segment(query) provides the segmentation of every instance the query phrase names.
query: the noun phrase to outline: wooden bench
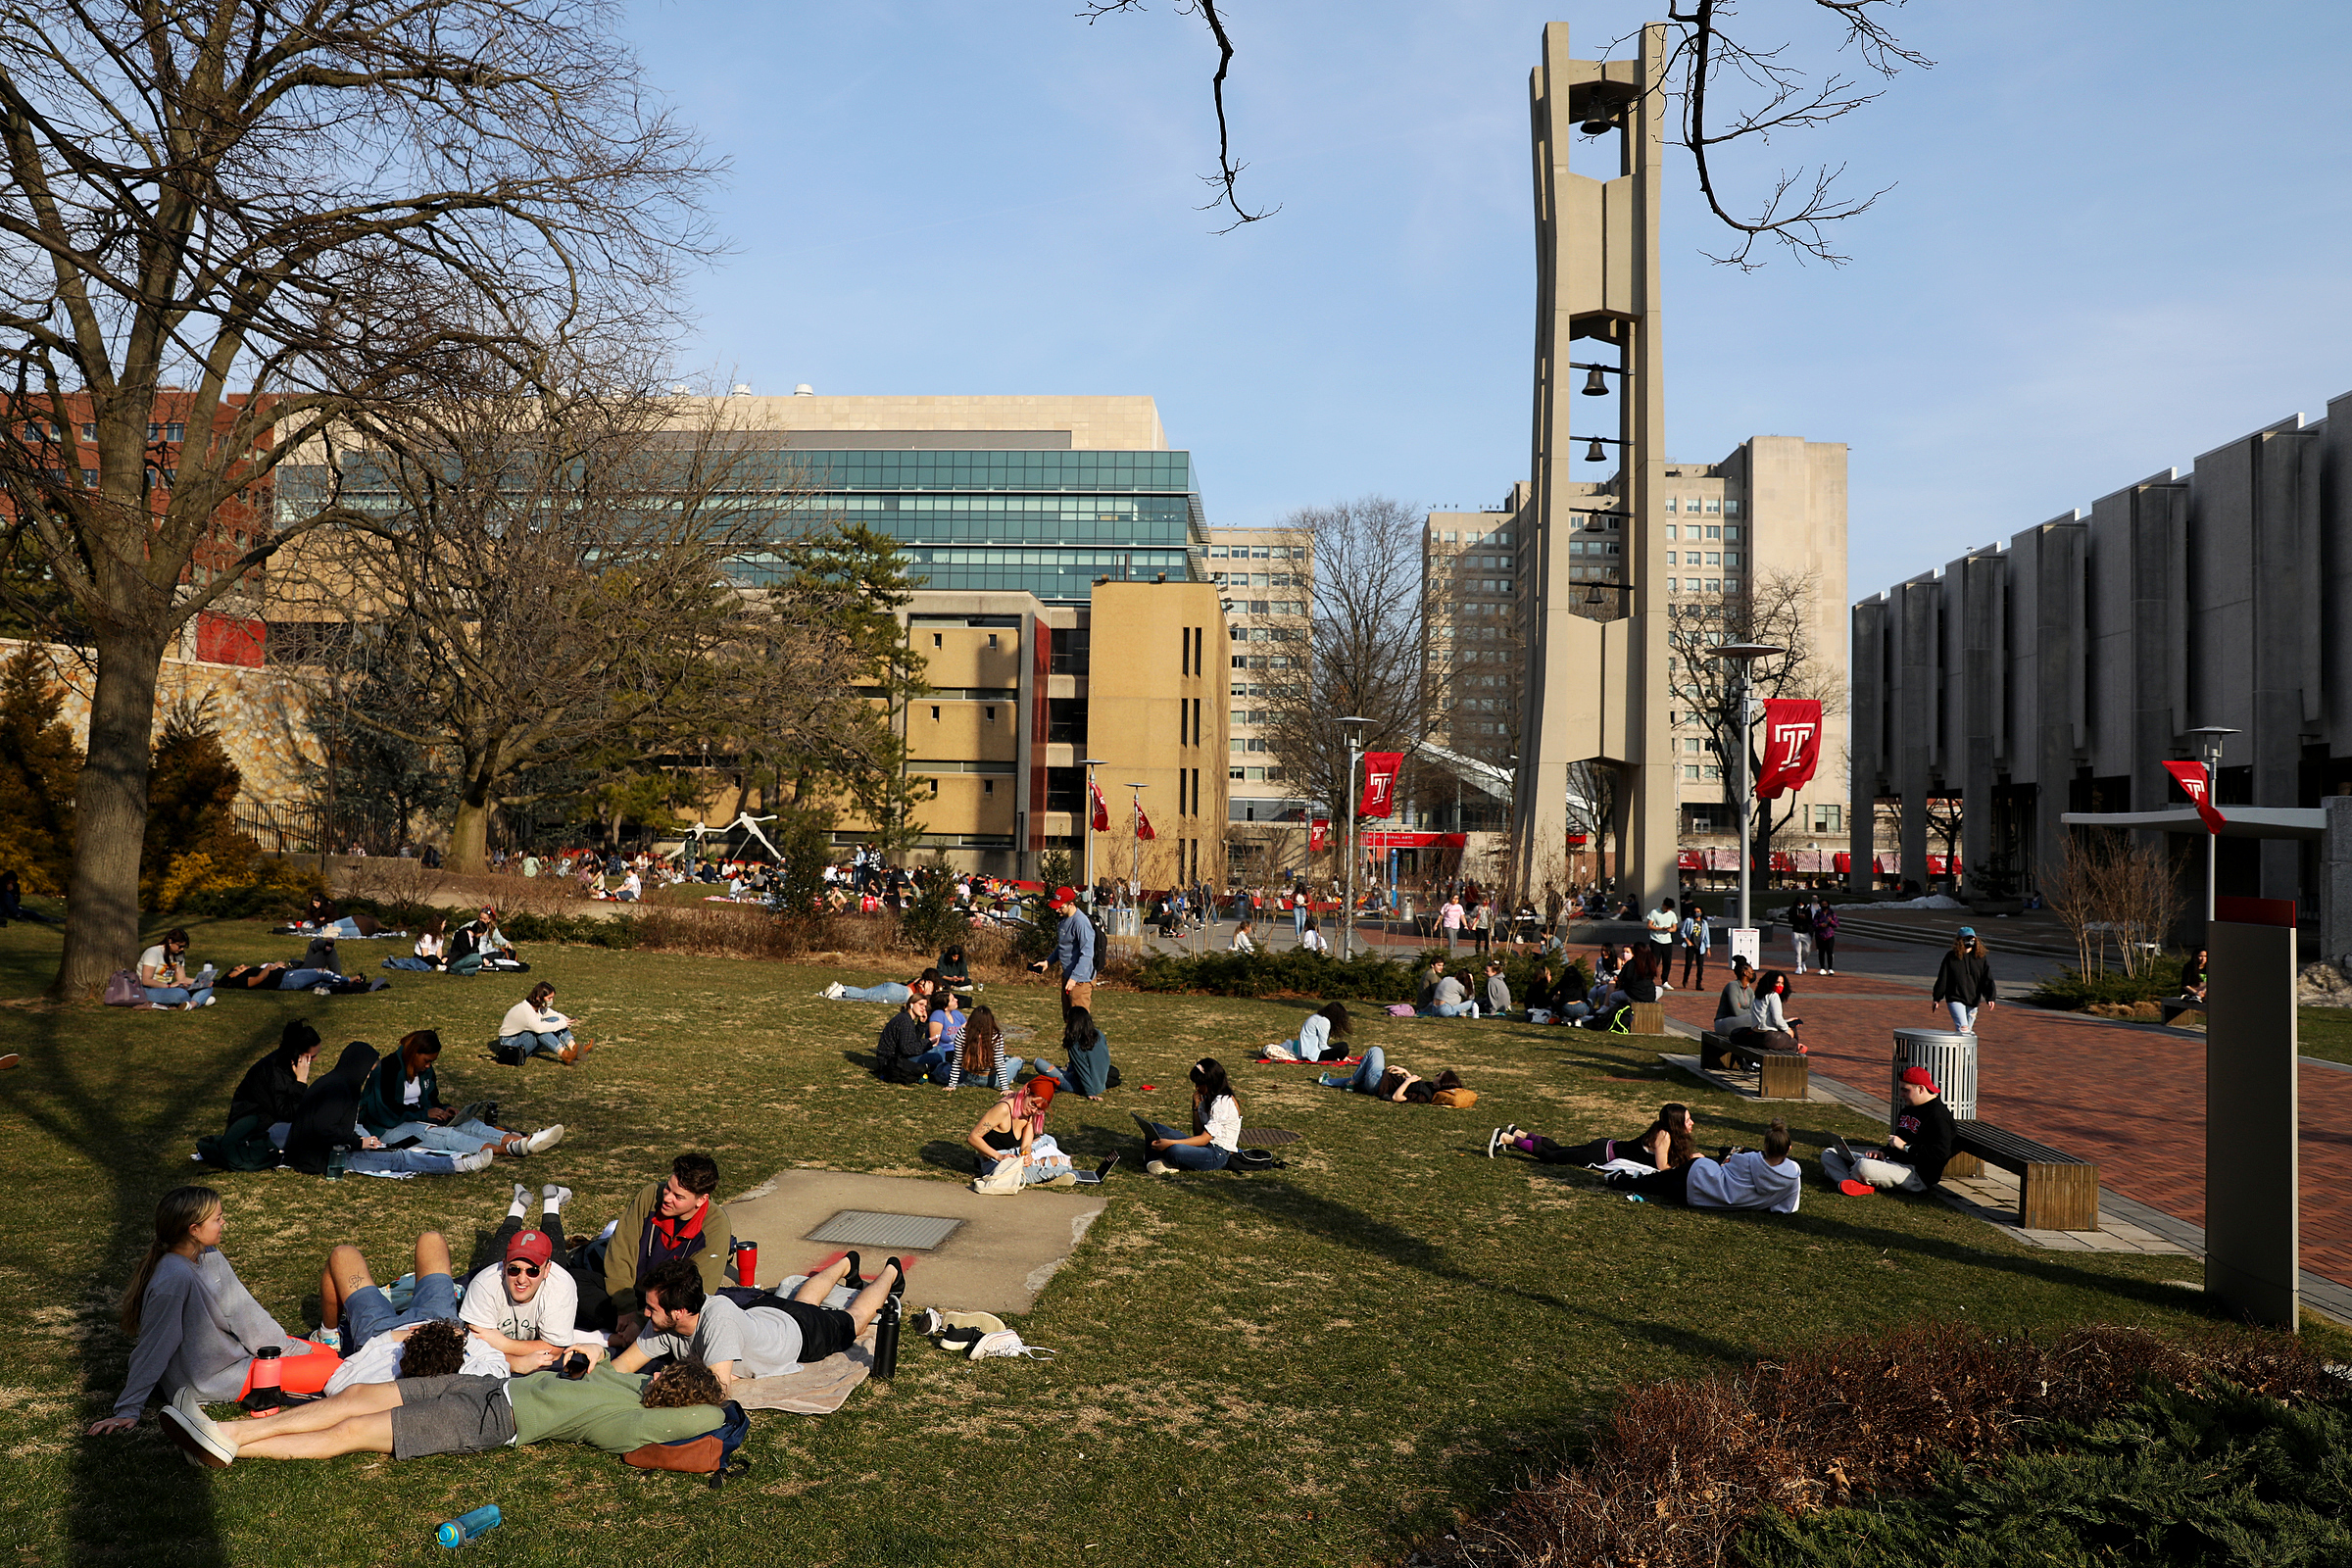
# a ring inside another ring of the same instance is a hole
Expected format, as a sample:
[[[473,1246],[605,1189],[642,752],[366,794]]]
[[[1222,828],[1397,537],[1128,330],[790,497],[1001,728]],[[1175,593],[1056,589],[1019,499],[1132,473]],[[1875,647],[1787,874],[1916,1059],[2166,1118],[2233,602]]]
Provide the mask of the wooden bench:
[[[1809,1058],[1802,1054],[1762,1049],[1735,1043],[1728,1036],[1709,1030],[1701,1035],[1701,1065],[1712,1068],[1728,1065],[1732,1059],[1756,1066],[1759,1074],[1759,1100],[1809,1100]]]
[[[2099,1183],[2096,1163],[1981,1121],[1956,1121],[1955,1154],[1945,1167],[1947,1177],[1976,1175],[1980,1160],[2020,1176],[2019,1221],[2022,1227],[2035,1230],[2091,1231],[2099,1230]]]
[[[1658,1002],[1630,1002],[1629,1032],[1635,1035],[1662,1035],[1666,1033],[1662,1004]]]
[[[2170,1026],[2182,1014],[2188,1012],[2204,1013],[2207,1004],[2189,997],[2167,998],[2159,1001],[2162,1021]]]

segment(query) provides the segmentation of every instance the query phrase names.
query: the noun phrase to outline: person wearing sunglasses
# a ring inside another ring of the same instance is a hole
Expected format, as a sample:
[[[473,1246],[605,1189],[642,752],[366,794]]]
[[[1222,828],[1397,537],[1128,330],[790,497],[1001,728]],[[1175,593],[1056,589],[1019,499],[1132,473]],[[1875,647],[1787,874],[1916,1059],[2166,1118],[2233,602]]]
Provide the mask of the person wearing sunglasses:
[[[574,1344],[579,1298],[577,1284],[560,1260],[564,1250],[562,1210],[571,1196],[569,1189],[550,1184],[541,1190],[536,1228],[527,1225],[532,1193],[523,1184],[515,1184],[514,1201],[504,1222],[482,1250],[497,1262],[477,1268],[466,1282],[459,1315],[476,1341],[507,1356],[512,1365],[543,1353],[561,1355]]]

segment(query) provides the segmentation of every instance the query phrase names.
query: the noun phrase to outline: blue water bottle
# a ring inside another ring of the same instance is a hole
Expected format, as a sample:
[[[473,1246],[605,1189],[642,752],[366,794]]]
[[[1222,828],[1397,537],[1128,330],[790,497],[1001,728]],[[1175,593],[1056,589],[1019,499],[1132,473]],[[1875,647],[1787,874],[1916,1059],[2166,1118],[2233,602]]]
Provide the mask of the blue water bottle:
[[[494,1503],[483,1505],[456,1518],[442,1522],[437,1528],[436,1539],[443,1547],[456,1547],[502,1523],[501,1509]]]

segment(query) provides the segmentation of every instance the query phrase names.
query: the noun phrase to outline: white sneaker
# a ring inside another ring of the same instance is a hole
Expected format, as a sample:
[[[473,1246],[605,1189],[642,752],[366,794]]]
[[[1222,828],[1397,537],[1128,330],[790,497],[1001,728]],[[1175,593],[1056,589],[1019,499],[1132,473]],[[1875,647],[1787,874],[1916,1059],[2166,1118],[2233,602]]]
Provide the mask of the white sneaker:
[[[543,1211],[551,1210],[559,1214],[573,1197],[572,1190],[567,1187],[554,1184],[548,1184],[542,1188]]]
[[[971,1359],[1009,1357],[1049,1358],[1058,1353],[1052,1350],[1024,1345],[1016,1332],[1008,1329],[985,1335],[974,1343],[967,1356]]]
[[[565,1135],[565,1129],[563,1124],[553,1124],[531,1135],[524,1141],[523,1152],[527,1154],[537,1154],[560,1144]]]
[[[1171,1174],[1175,1168],[1160,1160],[1154,1159],[1148,1162],[1145,1167],[1146,1173],[1162,1176]]]
[[[514,1204],[519,1208],[527,1209],[530,1194],[528,1187],[524,1184],[518,1182],[514,1184]]]
[[[236,1450],[222,1441],[219,1427],[203,1412],[191,1390],[183,1389],[161,1412],[167,1435],[185,1451],[193,1462],[208,1468],[225,1468],[235,1460]]]
[[[217,996],[207,995],[200,1005],[207,1006],[215,1005],[218,1000]]]
[[[471,1152],[452,1156],[455,1168],[460,1173],[473,1173],[489,1168],[493,1161],[493,1152],[482,1150]]]

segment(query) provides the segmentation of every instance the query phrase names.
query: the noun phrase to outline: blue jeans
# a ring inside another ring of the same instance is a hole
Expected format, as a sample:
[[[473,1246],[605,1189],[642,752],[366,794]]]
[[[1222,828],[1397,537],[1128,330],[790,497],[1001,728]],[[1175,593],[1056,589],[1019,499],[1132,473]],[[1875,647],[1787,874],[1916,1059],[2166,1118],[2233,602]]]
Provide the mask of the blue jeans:
[[[1947,1001],[1945,1004],[1950,1015],[1954,1032],[1973,1033],[1978,1007],[1956,1001]],[[151,999],[157,994],[150,992]]]
[[[845,988],[837,1000],[888,1003],[894,1004],[904,1004],[912,993],[904,983],[886,982],[876,986],[864,988]]]
[[[504,1047],[521,1049],[526,1056],[535,1054],[558,1055],[574,1043],[570,1029],[556,1032],[530,1032],[501,1036],[498,1043]]]
[[[1457,1017],[1471,1014],[1476,1004],[1470,1002],[1452,1004],[1435,1004],[1431,1009],[1432,1015],[1440,1017]]]
[[[951,1067],[955,1054],[954,1047],[943,1045],[932,1049],[911,1059],[913,1064],[931,1083],[945,1086],[949,1083]]]
[[[373,1337],[390,1330],[435,1320],[457,1321],[459,1300],[454,1281],[448,1273],[436,1273],[419,1277],[407,1308],[395,1310],[381,1287],[370,1285],[352,1295],[344,1304],[341,1353],[352,1356]]]
[[[281,971],[277,985],[280,990],[308,990],[322,982],[331,982],[341,979],[338,971],[314,968],[297,968]]]
[[[378,1135],[385,1144],[391,1145],[411,1137],[418,1138],[416,1151],[452,1155],[474,1153],[485,1144],[502,1144],[509,1134],[477,1120],[461,1121],[445,1125],[417,1120],[399,1124]]]
[[[1005,1160],[1011,1160],[1021,1171],[1023,1185],[1038,1185],[1054,1180],[1073,1167],[1069,1166],[1020,1165],[1021,1156],[1016,1150],[1001,1157],[990,1173],[1002,1167]]]
[[[1381,1048],[1374,1046],[1365,1049],[1362,1060],[1350,1076],[1342,1083],[1332,1084],[1328,1074],[1323,1080],[1326,1086],[1342,1088],[1353,1093],[1372,1094],[1385,1070],[1385,1054]]]
[[[1181,1169],[1204,1171],[1224,1169],[1231,1157],[1231,1152],[1213,1146],[1171,1143],[1167,1148],[1150,1150],[1150,1157]],[[1152,1125],[1153,1139],[1181,1140],[1191,1135],[1184,1131],[1153,1122]]]
[[[391,957],[382,961],[382,968],[414,971],[434,971],[438,967],[432,961],[412,956]]]
[[[1068,1090],[1069,1086],[1064,1073],[1043,1056],[1029,1059],[1035,1077],[1053,1081],[1057,1087],[1057,1093]],[[1019,1064],[1019,1058],[1007,1057],[1008,1073],[1015,1073]]]
[[[213,987],[201,986],[192,989],[176,987],[169,988],[142,987],[147,1000],[153,1005],[161,1007],[181,1006],[192,1003],[200,1006],[213,995]]]
[[[359,939],[363,935],[356,919],[349,917],[342,917],[322,927],[321,934],[327,935],[340,939]]]

